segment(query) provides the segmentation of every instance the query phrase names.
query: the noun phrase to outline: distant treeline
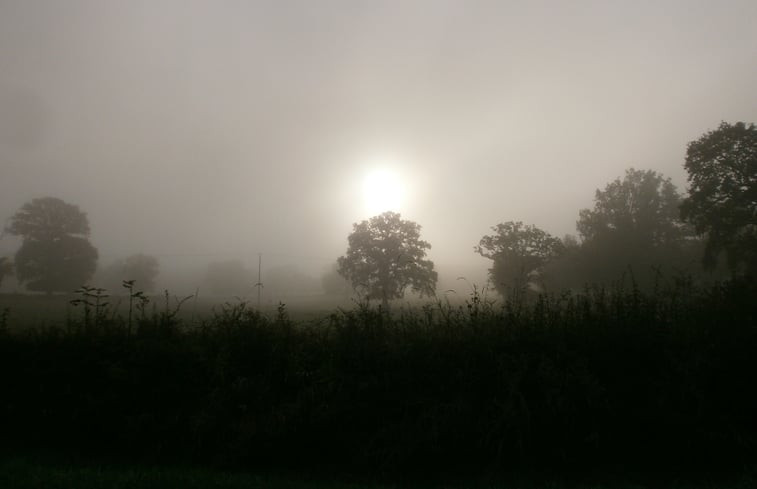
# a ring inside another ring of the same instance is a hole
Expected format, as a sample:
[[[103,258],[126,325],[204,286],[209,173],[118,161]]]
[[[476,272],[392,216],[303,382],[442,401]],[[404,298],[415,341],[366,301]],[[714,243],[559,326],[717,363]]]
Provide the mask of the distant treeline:
[[[492,262],[489,274],[491,285],[504,297],[513,289],[534,293],[567,289],[578,290],[586,284],[606,284],[624,274],[638,287],[651,291],[660,281],[692,277],[700,283],[757,274],[757,126],[742,122],[722,124],[687,145],[684,167],[689,178],[686,194],[681,194],[668,177],[652,170],[628,169],[624,175],[596,191],[593,208],[578,211],[577,234],[560,239],[535,226],[511,219],[493,225],[492,234],[481,237],[475,251]],[[434,296],[439,274],[425,253],[433,245],[421,238],[421,225],[389,211],[355,224],[347,239],[348,249],[318,281],[293,268],[281,267],[270,271],[264,280],[236,259],[208,264],[202,283],[213,295],[247,295],[262,288],[280,298],[323,289],[328,295],[343,297],[353,293],[381,301],[386,310],[393,299],[403,298],[407,291]],[[13,274],[28,291],[68,292],[94,279],[99,253],[88,240],[90,229],[86,214],[74,205],[49,196],[25,203],[10,219],[4,231],[23,240],[13,260],[0,256],[0,285],[4,277]],[[138,253],[101,269],[95,279],[96,285],[119,293],[122,280],[135,280],[143,291],[153,290],[160,265],[155,257]],[[455,232],[455,224],[450,222],[448,232]]]
[[[0,381],[3,386],[0,447],[5,453],[62,453],[161,463],[195,463],[231,467],[337,471],[364,474],[480,474],[504,471],[657,470],[685,471],[742,468],[757,460],[757,362],[757,283],[745,279],[705,288],[683,280],[649,293],[619,286],[540,296],[531,302],[515,296],[495,306],[474,292],[462,307],[436,302],[419,309],[386,311],[364,305],[337,312],[319,322],[294,324],[283,307],[271,318],[241,304],[227,304],[200,327],[188,328],[179,321],[176,303],[149,313],[134,290],[130,314],[113,317],[92,290],[82,290],[81,316],[70,318],[64,328],[8,333],[5,319],[0,322]]]

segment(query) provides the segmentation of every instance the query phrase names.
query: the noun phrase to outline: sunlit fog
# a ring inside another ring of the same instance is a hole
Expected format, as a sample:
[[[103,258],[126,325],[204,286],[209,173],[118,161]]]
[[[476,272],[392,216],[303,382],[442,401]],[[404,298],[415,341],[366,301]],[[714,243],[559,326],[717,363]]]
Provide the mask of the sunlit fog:
[[[470,288],[457,278],[484,286],[492,263],[473,250],[498,222],[522,221],[560,238],[576,232],[579,210],[593,207],[594,193],[632,168],[657,171],[685,193],[685,146],[722,122],[756,121],[757,37],[754,27],[757,7],[753,1],[569,2],[414,1],[410,2],[292,1],[1,1],[0,6],[0,211],[4,222],[31,199],[52,196],[79,207],[89,218],[91,244],[98,250],[97,274],[118,261],[139,253],[157,258],[160,269],[156,287],[191,292],[203,287],[210,263],[237,261],[254,275],[245,294],[255,297],[259,254],[264,284],[280,275],[294,277],[301,294],[319,294],[321,281],[345,252],[352,225],[388,210],[419,224],[439,277],[438,290]],[[21,239],[5,233],[0,240],[0,255],[13,256]],[[282,294],[266,286],[272,304]],[[11,278],[2,287],[23,291]]]
[[[614,489],[628,488],[733,489],[757,486],[757,0],[0,0],[0,489],[139,487],[309,489],[471,488]]]

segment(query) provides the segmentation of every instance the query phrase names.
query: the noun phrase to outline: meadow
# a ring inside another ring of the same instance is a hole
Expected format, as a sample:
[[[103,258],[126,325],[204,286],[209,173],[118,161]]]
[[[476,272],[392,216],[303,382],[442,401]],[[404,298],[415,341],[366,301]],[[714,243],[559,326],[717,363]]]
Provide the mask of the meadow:
[[[0,293],[0,311],[7,310],[7,326],[15,332],[22,332],[32,329],[63,328],[82,317],[82,308],[73,305],[71,301],[81,299],[80,295],[71,292],[66,294],[58,293],[50,295],[39,293],[35,294],[23,293]],[[175,308],[177,301],[184,301],[176,315],[184,327],[198,326],[212,319],[216,311],[222,309],[225,304],[239,304],[241,301],[253,306],[256,302],[254,297],[198,295],[197,299],[192,295],[174,295],[169,292],[169,307]],[[292,319],[299,322],[316,321],[325,317],[338,308],[351,308],[356,304],[353,300],[341,297],[319,296],[296,296],[287,301],[286,306],[288,314]],[[108,303],[108,314],[111,319],[124,318],[128,313],[128,294],[104,292],[108,297],[103,301]],[[153,294],[147,296],[150,301],[148,311],[151,315],[165,310],[166,300],[165,294]],[[276,314],[278,304],[266,302],[260,306],[260,311],[266,314]]]
[[[244,302],[227,302],[191,315],[191,301],[179,305],[174,299],[142,309],[127,297],[117,312],[89,297],[73,296],[89,302],[75,307],[61,303],[62,296],[2,297],[9,312],[0,321],[0,377],[3,387],[0,451],[4,458],[43,453],[158,467],[189,466],[216,470],[354,477],[366,480],[462,480],[530,474],[575,481],[612,474],[633,474],[658,480],[709,480],[736,474],[753,474],[757,451],[757,392],[753,387],[757,341],[757,285],[748,279],[705,287],[683,280],[648,293],[618,286],[538,296],[519,293],[494,303],[475,291],[460,305],[439,301],[384,310],[366,303],[296,318],[284,306],[262,313]]]

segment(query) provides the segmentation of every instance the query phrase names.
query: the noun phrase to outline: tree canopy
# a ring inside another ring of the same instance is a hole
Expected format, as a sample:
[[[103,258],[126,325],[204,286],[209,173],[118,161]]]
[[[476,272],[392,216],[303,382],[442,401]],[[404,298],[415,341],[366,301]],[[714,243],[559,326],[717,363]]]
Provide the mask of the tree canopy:
[[[42,198],[36,198],[22,206],[12,218],[8,231],[12,235],[21,236],[24,240],[50,241],[67,236],[88,237],[90,232],[89,224],[86,214],[80,210],[78,206],[69,204],[58,198],[46,197]]]
[[[432,247],[429,243],[420,239],[421,226],[412,221],[401,219],[400,213],[386,212],[353,225],[353,231],[348,237],[348,248],[346,254],[338,258],[338,272],[356,288],[362,288],[368,297],[380,299],[386,309],[390,300],[403,297],[409,287],[423,295],[434,295],[438,275],[431,260],[426,259],[426,251]]]
[[[533,225],[525,225],[521,222],[507,221],[491,228],[496,234],[484,236],[475,248],[476,252],[494,261],[489,271],[489,276],[496,290],[505,296],[510,287],[524,287],[535,283],[538,275],[544,265],[558,256],[563,252],[563,245],[561,241]]]
[[[77,206],[69,204],[57,198],[46,197],[35,199],[23,205],[19,211],[12,217],[8,232],[23,238],[23,242],[15,257],[16,273],[19,282],[26,284],[27,289],[34,291],[55,292],[69,291],[85,283],[90,279],[96,268],[98,253],[88,240],[90,230],[87,216]]]
[[[580,210],[577,229],[582,238],[587,241],[614,236],[653,246],[678,240],[683,234],[683,226],[679,218],[679,208],[681,198],[671,180],[652,170],[639,170],[629,168],[623,179],[619,178],[607,185],[604,190],[596,190],[594,208]]]
[[[680,219],[679,208],[682,198],[670,179],[654,171],[629,168],[622,179],[618,178],[606,185],[604,189],[596,191],[594,208],[581,210],[576,225],[582,240],[580,244],[567,247],[564,254],[545,267],[545,279],[552,288],[580,287],[590,283],[605,283],[618,280],[625,276],[643,288],[653,287],[661,272],[666,275],[697,272],[699,243],[692,235],[693,230]]]
[[[736,272],[757,273],[757,127],[753,124],[722,122],[718,128],[689,143],[684,166],[688,174],[689,195],[681,207],[682,217],[693,224],[697,232],[706,235],[707,243],[704,254],[704,263],[709,268],[714,266],[720,253],[725,251],[731,269]]]

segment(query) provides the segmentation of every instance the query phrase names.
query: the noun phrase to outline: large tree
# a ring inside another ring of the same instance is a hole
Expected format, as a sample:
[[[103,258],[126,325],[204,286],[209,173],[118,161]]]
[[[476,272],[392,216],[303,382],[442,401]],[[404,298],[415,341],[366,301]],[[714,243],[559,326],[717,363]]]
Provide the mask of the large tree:
[[[753,124],[722,122],[718,128],[689,143],[686,154],[685,167],[688,173],[689,195],[681,207],[682,217],[694,225],[697,232],[706,236],[707,242],[704,255],[704,264],[709,268],[714,266],[720,253],[725,252],[732,271],[746,273],[757,274],[757,127]]]
[[[504,296],[511,287],[522,287],[538,285],[538,276],[545,264],[559,256],[563,251],[564,247],[561,241],[533,225],[525,225],[521,222],[507,221],[491,228],[496,234],[484,236],[475,248],[476,252],[493,261],[493,265],[489,270],[490,279],[497,291]]]
[[[650,245],[657,245],[679,240],[684,234],[684,227],[679,218],[679,209],[681,198],[671,180],[652,170],[639,170],[629,168],[623,179],[619,178],[607,185],[604,190],[596,190],[594,208],[580,210],[577,230],[585,242],[612,236]]]
[[[627,170],[625,176],[610,183],[602,190],[596,190],[594,208],[580,210],[577,229],[582,239],[581,247],[566,255],[553,266],[548,267],[548,274],[557,280],[558,270],[573,270],[571,276],[578,286],[588,283],[604,283],[618,279],[630,271],[637,285],[651,287],[658,278],[658,271],[668,274],[680,271],[691,271],[696,261],[690,253],[693,244],[689,227],[679,217],[679,207],[682,199],[670,179],[652,170],[637,170],[632,168]]]
[[[432,261],[426,259],[426,250],[431,248],[429,243],[420,239],[421,226],[412,221],[401,219],[400,213],[386,212],[353,225],[353,231],[348,237],[348,248],[346,254],[338,258],[338,272],[356,288],[362,288],[368,297],[380,299],[386,311],[390,300],[403,297],[409,287],[423,295],[434,295],[438,276]]]
[[[97,251],[88,240],[90,230],[87,215],[76,206],[65,202],[58,198],[47,197],[34,199],[26,204],[12,217],[8,232],[23,238],[23,242],[15,257],[16,273],[19,282],[26,284],[27,289],[34,291],[42,291],[47,293],[69,291],[87,282],[95,271],[98,255]]]

